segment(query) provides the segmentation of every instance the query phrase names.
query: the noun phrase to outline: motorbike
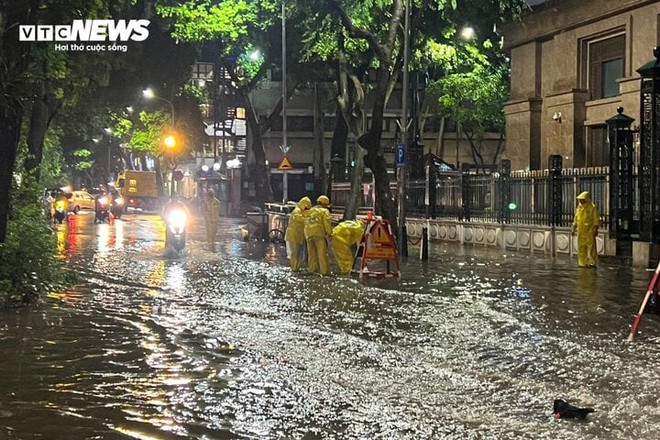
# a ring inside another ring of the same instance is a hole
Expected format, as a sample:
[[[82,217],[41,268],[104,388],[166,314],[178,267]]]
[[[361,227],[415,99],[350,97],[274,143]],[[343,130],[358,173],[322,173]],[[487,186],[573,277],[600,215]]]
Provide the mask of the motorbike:
[[[111,211],[111,212],[115,219],[120,219],[124,209],[124,201],[123,197],[119,196],[115,196],[112,202]]]
[[[165,246],[166,250],[170,250],[179,253],[184,249],[186,241],[187,223],[187,213],[184,208],[177,207],[173,207],[166,212],[164,217],[166,228]]]
[[[100,196],[95,201],[95,216],[94,223],[101,223],[109,221],[109,200],[107,196]]]
[[[65,200],[56,200],[54,203],[54,210],[53,217],[55,222],[62,224],[65,219],[67,215],[67,204]]]

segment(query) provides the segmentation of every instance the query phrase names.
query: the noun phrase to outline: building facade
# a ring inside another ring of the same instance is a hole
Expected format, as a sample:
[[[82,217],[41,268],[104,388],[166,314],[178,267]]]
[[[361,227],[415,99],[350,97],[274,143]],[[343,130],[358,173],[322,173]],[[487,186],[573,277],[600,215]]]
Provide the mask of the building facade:
[[[510,159],[514,170],[534,170],[548,168],[548,156],[555,154],[562,155],[564,167],[592,167],[609,165],[609,146],[605,121],[614,115],[618,107],[623,107],[626,114],[639,121],[640,107],[640,77],[636,70],[653,58],[653,47],[660,45],[660,3],[656,0],[551,0],[532,6],[523,17],[522,23],[510,23],[500,31],[511,60],[511,97],[505,107],[506,123],[506,157]]]

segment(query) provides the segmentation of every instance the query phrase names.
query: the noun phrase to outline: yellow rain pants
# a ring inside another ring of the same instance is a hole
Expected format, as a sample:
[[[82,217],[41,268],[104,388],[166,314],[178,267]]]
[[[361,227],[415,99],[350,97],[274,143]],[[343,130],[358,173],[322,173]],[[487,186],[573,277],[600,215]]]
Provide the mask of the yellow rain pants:
[[[323,275],[330,275],[326,236],[332,236],[332,218],[328,209],[322,206],[318,205],[310,209],[309,214],[306,218],[304,231],[307,243],[308,259],[308,268],[309,272],[319,272]]]

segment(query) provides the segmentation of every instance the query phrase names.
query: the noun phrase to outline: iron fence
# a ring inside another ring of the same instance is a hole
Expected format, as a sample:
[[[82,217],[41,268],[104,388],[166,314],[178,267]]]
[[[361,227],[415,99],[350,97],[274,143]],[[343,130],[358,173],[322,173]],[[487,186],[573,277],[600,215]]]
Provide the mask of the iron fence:
[[[405,206],[408,217],[435,218],[460,221],[557,226],[570,226],[573,222],[577,194],[588,190],[600,213],[602,229],[608,229],[610,213],[610,188],[609,167],[590,168],[574,168],[551,170],[523,171],[483,173],[467,168],[461,171],[436,171],[433,177],[423,180],[410,180],[407,187]],[[333,185],[332,195],[333,206],[341,210],[345,204],[351,187],[348,182],[338,182]],[[363,203],[364,208],[373,209],[373,185],[366,187]],[[396,182],[391,182],[391,196],[397,198]]]

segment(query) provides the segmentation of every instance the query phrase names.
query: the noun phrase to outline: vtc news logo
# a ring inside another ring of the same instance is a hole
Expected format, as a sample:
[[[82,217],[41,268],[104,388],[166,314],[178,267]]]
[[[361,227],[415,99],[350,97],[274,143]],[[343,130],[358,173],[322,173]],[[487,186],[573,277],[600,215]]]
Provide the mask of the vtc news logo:
[[[77,41],[84,42],[117,41],[125,42],[130,41],[140,42],[146,40],[150,34],[148,28],[150,21],[145,19],[131,20],[73,20],[72,25],[19,25],[19,41],[31,42],[36,41],[42,42],[47,41]]]

